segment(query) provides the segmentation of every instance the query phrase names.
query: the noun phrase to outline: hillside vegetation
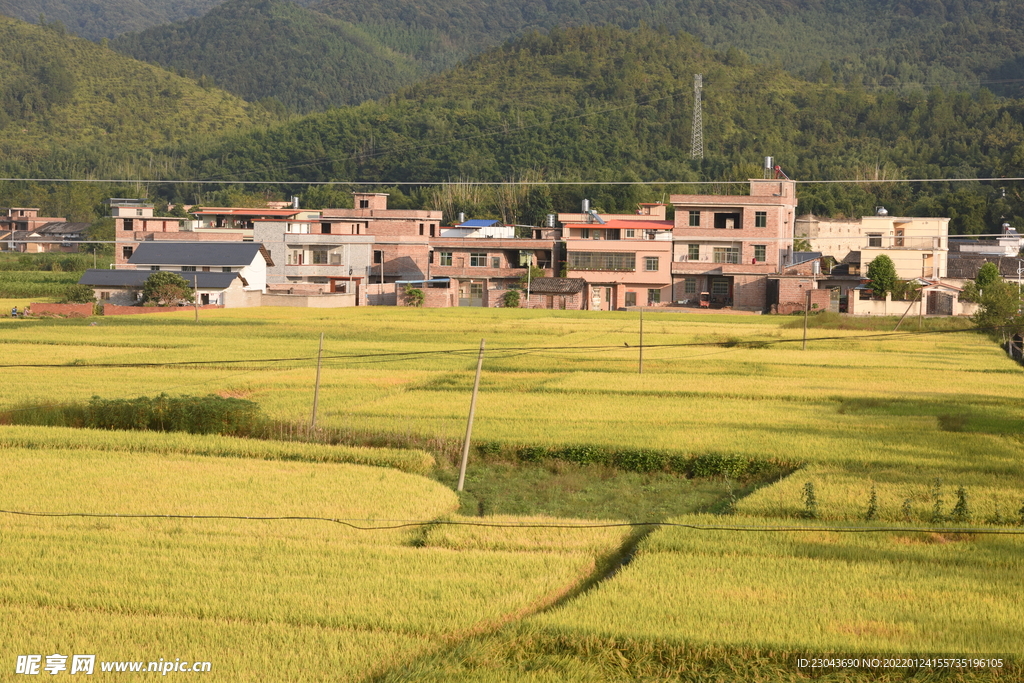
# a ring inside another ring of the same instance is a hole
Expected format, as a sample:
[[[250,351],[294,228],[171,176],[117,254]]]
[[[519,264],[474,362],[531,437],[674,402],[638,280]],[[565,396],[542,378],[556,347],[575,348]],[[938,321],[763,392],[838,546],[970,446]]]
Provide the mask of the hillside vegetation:
[[[41,15],[45,20],[59,22],[76,35],[92,40],[114,37],[124,32],[141,30],[147,27],[180,20],[192,16],[200,16],[222,0],[0,0],[0,14],[31,22],[39,22]]]
[[[282,0],[231,0],[215,8],[203,17],[121,36],[110,44],[114,49],[141,60],[156,63],[167,68],[210,78],[220,87],[250,101],[273,97],[294,111],[308,112],[312,110],[357,103],[387,94],[411,83],[426,72],[413,58],[385,47],[375,38],[358,27]]]
[[[360,180],[429,182],[456,179],[495,181],[511,179],[693,181],[759,177],[762,156],[775,156],[793,179],[980,177],[1014,175],[1021,161],[1020,142],[1024,140],[1024,108],[1019,101],[998,99],[984,90],[978,96],[942,91],[871,94],[860,88],[802,82],[776,68],[754,64],[740,55],[717,52],[690,38],[642,28],[632,31],[607,27],[533,33],[379,102],[315,114],[273,129],[231,137],[187,157],[192,174],[226,180]],[[950,184],[801,187],[802,211],[826,215],[864,216],[880,203],[903,215],[950,215],[954,232],[985,232],[1001,217],[1024,216],[1018,191],[1011,185],[1005,198],[994,188],[977,183]],[[570,195],[555,189],[531,203],[575,206],[579,192],[590,192],[603,210],[631,210],[638,199],[663,197],[667,186],[645,190],[573,189]],[[704,73],[704,161],[694,161],[690,155],[692,73]]]
[[[715,49],[739,49],[761,62],[772,63],[803,77],[884,86],[910,83],[945,84],[966,87],[982,80],[1015,78],[1024,54],[1024,17],[1009,0],[654,0],[626,4],[612,0],[503,0],[483,3],[478,0],[387,0],[369,3],[352,0],[324,0],[313,7],[376,32],[398,48],[408,49],[429,32],[445,36],[460,54],[473,54],[533,29],[608,24],[630,29],[643,25],[675,32],[688,32]],[[1020,82],[999,86],[1007,92],[1020,92]]]

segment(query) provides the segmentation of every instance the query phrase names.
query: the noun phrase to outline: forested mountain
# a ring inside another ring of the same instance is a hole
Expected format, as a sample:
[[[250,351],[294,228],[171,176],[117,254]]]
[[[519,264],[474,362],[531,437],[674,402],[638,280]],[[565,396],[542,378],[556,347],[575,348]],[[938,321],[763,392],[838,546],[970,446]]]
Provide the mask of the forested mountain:
[[[428,73],[410,56],[391,50],[356,26],[303,8],[285,0],[229,0],[203,17],[122,36],[110,43],[113,48],[127,55],[185,73],[209,77],[218,86],[252,102],[273,96],[292,111],[304,112],[360,102],[390,93]]]
[[[187,140],[199,142],[230,131],[271,123],[273,116],[262,108],[218,90],[201,88],[197,83],[124,56],[89,41],[66,34],[57,27],[37,26],[0,16],[0,172],[7,176],[90,177],[105,173],[106,177],[134,178],[175,172],[167,152],[155,153],[155,148]]]
[[[541,180],[633,180],[666,181],[740,179],[759,175],[762,156],[772,155],[797,179],[874,179],[1018,175],[1024,156],[1024,106],[1018,101],[943,92],[874,95],[861,89],[801,82],[781,70],[752,63],[735,54],[717,52],[688,37],[645,29],[629,31],[607,27],[533,33],[381,102],[317,114],[268,130],[226,138],[221,144],[187,155],[188,174],[227,180],[322,180],[433,181],[456,179],[491,181],[525,178]],[[955,231],[985,231],[996,215],[1022,215],[1014,187],[1005,200],[987,202],[997,191],[979,183],[917,186],[901,185],[802,187],[803,210],[829,215],[862,215],[881,202],[901,213],[951,215]],[[699,162],[690,159],[691,80],[694,72],[704,73],[704,135],[706,160]],[[589,189],[604,196],[602,207],[630,208],[637,190]]]
[[[61,22],[67,30],[81,37],[97,41],[104,37],[111,38],[125,32],[138,30],[204,14],[223,0],[0,0],[0,14],[30,22],[39,22],[41,15],[48,22]]]
[[[374,0],[322,0],[314,8],[375,32],[393,47],[408,52],[427,35],[445,36],[461,54],[473,54],[533,28],[610,24],[628,28],[644,25],[674,32],[683,31],[720,50],[740,49],[758,61],[770,63],[808,79],[882,86],[921,82],[953,89],[970,87],[982,80],[1013,93],[1020,93],[1020,83],[996,84],[993,80],[1020,79],[1024,60],[1024,14],[1015,0],[644,0],[628,3],[612,0]]]

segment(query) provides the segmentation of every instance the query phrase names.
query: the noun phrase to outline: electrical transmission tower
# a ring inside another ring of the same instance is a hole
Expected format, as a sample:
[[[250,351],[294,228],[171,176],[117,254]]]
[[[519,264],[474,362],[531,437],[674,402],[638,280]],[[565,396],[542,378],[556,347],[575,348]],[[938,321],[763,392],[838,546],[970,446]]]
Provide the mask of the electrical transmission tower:
[[[702,85],[702,74],[694,74],[694,103],[691,154],[692,158],[699,159],[703,159],[704,155],[703,142],[702,109],[701,105]]]

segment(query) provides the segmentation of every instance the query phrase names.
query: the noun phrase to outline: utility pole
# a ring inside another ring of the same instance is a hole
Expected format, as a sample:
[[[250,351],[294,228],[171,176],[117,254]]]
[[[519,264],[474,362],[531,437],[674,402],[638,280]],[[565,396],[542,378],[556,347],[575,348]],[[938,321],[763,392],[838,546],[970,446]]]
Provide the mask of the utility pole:
[[[805,311],[803,330],[803,337],[802,350],[806,350],[807,346],[807,340],[808,322],[809,312],[811,305],[811,289],[808,289],[806,298]]]
[[[466,434],[463,447],[457,491],[462,492],[464,488],[464,483],[467,466],[473,426],[475,411],[485,347],[485,339],[481,339],[476,374],[472,396]]]
[[[640,308],[639,329],[639,353],[638,374],[643,374],[643,348],[644,344],[643,321],[643,307]]]
[[[703,137],[702,116],[701,97],[702,99],[702,74],[694,74],[694,98],[693,117],[691,157],[695,159],[704,159]]]
[[[198,281],[198,274],[197,271],[194,275],[194,304],[195,322],[199,322],[199,308],[198,303],[199,297],[197,281]]]
[[[311,423],[311,430],[315,431],[316,427],[318,406],[318,399],[320,383],[322,355],[324,335],[321,331],[318,355],[314,394]]]

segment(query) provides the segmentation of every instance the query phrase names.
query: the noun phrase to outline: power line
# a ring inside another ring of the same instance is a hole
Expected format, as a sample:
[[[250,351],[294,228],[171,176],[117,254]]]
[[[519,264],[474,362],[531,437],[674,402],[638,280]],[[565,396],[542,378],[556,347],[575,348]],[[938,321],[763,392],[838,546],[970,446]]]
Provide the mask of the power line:
[[[565,523],[540,523],[482,522],[438,519],[434,520],[379,520],[391,523],[384,525],[359,525],[354,522],[374,522],[370,519],[338,518],[294,515],[278,516],[216,515],[109,513],[85,513],[81,512],[61,513],[12,510],[0,510],[0,514],[19,516],[50,518],[73,518],[211,520],[327,522],[344,526],[361,531],[376,531],[438,526],[461,526],[512,529],[595,529],[653,527],[682,528],[698,531],[712,531],[778,533],[821,532],[848,533],[904,533],[911,532],[930,533],[934,532],[1018,536],[1024,535],[1024,529],[961,527],[922,527],[890,526],[880,527],[848,526],[768,526],[716,525],[661,521],[613,522],[569,524]]]
[[[341,181],[219,180],[158,179],[152,180],[47,178],[24,178],[4,177],[0,182],[79,183],[110,184],[130,184],[153,185],[157,184],[248,185],[329,186],[454,186],[462,185],[501,186],[650,186],[675,185],[684,186],[704,185],[709,186],[732,185],[748,185],[750,180],[717,181],[705,180],[696,181],[672,180],[637,181],[443,181],[432,180],[412,181],[359,181],[349,180]],[[1024,177],[957,177],[953,178],[872,179],[790,180],[790,182],[806,185],[823,184],[885,184],[908,183],[980,182],[1024,182]]]
[[[312,362],[316,356],[301,357],[232,359],[126,363],[50,363],[0,364],[0,368],[48,368],[81,369],[210,366],[229,364],[256,364],[290,362]],[[378,359],[395,361],[408,360],[416,357],[445,355],[452,356],[477,354],[478,349],[468,347],[458,349],[325,355],[322,359],[336,361]],[[888,332],[853,336],[843,335],[809,338],[809,342],[878,340],[893,339],[939,334],[994,331],[1003,327],[973,327],[961,329],[910,331],[898,333]],[[773,346],[779,344],[803,342],[801,338],[787,339],[753,339],[722,342],[718,341],[694,342],[671,344],[645,344],[645,349],[665,349],[724,346],[732,348]],[[493,348],[490,353],[520,354],[549,351],[622,351],[629,348],[616,344],[587,346],[534,346]],[[609,331],[608,335],[617,334]]]

